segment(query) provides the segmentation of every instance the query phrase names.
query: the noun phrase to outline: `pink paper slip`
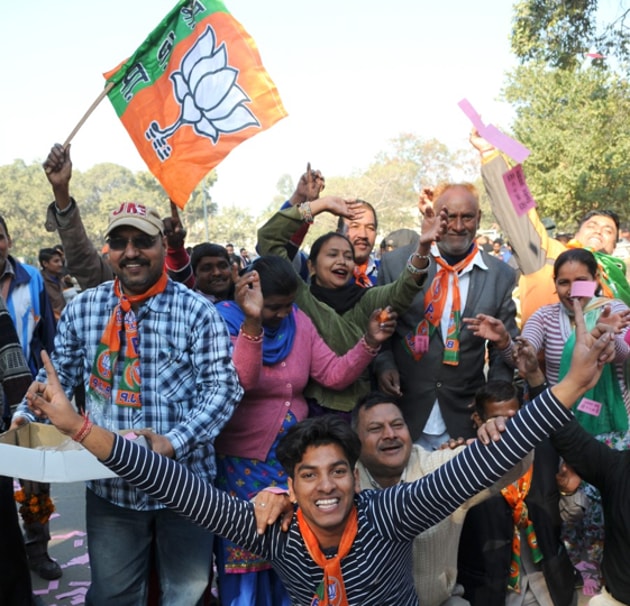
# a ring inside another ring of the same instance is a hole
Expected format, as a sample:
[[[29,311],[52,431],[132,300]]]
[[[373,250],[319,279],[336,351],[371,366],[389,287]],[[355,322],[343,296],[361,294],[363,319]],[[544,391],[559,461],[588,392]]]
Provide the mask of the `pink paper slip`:
[[[509,197],[513,205],[518,216],[522,216],[531,209],[536,207],[536,203],[527,185],[522,167],[519,163],[507,172],[503,174],[503,178],[507,191]]]
[[[582,280],[573,282],[571,289],[570,296],[573,297],[586,297],[590,298],[594,296],[597,284],[595,281],[580,281]]]
[[[414,348],[417,353],[426,353],[429,349],[429,337],[426,335],[415,335],[414,340]]]
[[[587,398],[583,398],[577,407],[577,410],[593,416],[599,416],[600,412],[601,412],[602,404],[596,401]]]

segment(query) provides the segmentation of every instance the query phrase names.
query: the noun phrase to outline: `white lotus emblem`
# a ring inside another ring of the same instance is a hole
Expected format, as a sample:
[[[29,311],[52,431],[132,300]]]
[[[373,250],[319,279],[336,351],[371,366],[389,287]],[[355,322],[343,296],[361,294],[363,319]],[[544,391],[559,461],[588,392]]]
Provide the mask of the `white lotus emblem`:
[[[216,35],[209,25],[182,60],[179,71],[174,71],[170,76],[174,89],[174,95],[181,107],[181,114],[174,124],[163,128],[155,121],[151,122],[145,134],[160,160],[164,161],[170,157],[172,149],[167,140],[181,127],[187,125],[192,126],[196,134],[211,139],[216,145],[221,133],[233,133],[251,126],[260,126],[260,122],[245,105],[250,99],[236,83],[239,71],[227,64],[227,53],[225,43],[215,49]]]

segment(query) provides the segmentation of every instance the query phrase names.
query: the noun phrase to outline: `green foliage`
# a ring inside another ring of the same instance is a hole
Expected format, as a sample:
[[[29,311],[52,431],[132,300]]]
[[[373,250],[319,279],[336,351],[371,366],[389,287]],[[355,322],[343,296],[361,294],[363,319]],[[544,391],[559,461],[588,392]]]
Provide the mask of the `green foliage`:
[[[511,43],[513,52],[522,62],[539,61],[548,63],[552,66],[565,69],[575,67],[578,59],[588,51],[593,38],[594,24],[593,20],[597,5],[597,0],[522,0],[515,4]]]
[[[401,227],[418,227],[417,196],[422,187],[434,185],[443,180],[469,180],[478,176],[478,163],[470,150],[453,152],[437,140],[426,140],[405,132],[391,141],[390,146],[376,157],[366,170],[347,176],[328,176],[325,194],[365,199],[376,207],[379,220],[378,238],[382,238],[390,232]],[[148,172],[133,172],[121,166],[107,163],[97,165],[82,173],[74,169],[70,191],[79,204],[82,218],[89,236],[98,247],[102,244],[109,212],[123,201],[132,200],[157,208],[162,216],[170,215],[168,198],[156,179]],[[214,170],[195,190],[180,216],[188,232],[187,244],[192,245],[209,239],[222,244],[232,241],[237,247],[244,246],[253,250],[258,226],[268,219],[292,193],[300,175],[280,175],[278,182],[278,194],[255,218],[248,210],[232,206],[221,207],[212,201],[212,186],[218,177]],[[46,209],[52,198],[48,182],[40,165],[17,161],[10,165],[0,167],[0,193],[2,204],[0,211],[6,218],[15,243],[15,251],[19,256],[35,258],[40,247],[53,245],[59,241],[57,233],[47,233],[44,228]],[[326,214],[317,218],[306,244],[322,233],[336,229],[337,219]]]
[[[615,210],[623,217],[628,215],[628,200],[630,192],[630,169],[628,162],[630,151],[630,90],[628,81],[612,73],[597,69],[553,70],[541,63],[518,67],[510,76],[510,82],[505,91],[506,98],[517,107],[517,116],[513,128],[515,137],[534,152],[524,164],[529,185],[543,215],[555,217],[558,227],[565,231],[574,231],[576,218],[591,208],[607,208]]]

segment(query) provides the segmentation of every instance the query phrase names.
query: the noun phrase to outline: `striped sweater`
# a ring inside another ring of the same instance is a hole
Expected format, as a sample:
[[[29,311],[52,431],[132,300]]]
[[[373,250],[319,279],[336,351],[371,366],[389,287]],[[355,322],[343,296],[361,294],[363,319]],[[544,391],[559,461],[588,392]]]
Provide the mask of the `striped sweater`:
[[[380,491],[363,491],[355,497],[358,511],[358,533],[350,552],[341,562],[349,606],[419,605],[411,573],[411,546],[415,536],[443,519],[479,490],[492,484],[531,450],[540,440],[566,423],[572,416],[550,392],[546,391],[510,421],[501,441],[485,447],[478,441],[433,473],[419,480]],[[295,516],[287,533],[283,533],[277,524],[268,528],[264,535],[257,534],[252,504],[232,497],[200,479],[175,461],[164,457],[117,436],[112,452],[104,463],[127,481],[196,523],[269,560],[283,581],[295,606],[308,606],[323,575],[322,569],[308,556]]]

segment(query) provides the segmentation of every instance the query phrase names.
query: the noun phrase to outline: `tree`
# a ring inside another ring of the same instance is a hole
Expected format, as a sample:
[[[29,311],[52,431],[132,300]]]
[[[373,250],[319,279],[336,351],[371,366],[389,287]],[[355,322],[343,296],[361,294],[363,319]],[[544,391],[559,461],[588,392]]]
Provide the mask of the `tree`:
[[[626,22],[630,17],[630,9],[625,9],[611,22],[599,30],[597,26],[598,4],[597,0],[521,0],[514,5],[514,15],[511,42],[512,50],[522,63],[545,63],[551,67],[572,70],[579,66],[582,59],[592,48],[605,57],[615,56],[619,62],[627,62],[630,57],[630,31]]]
[[[517,109],[513,128],[514,136],[533,151],[525,164],[528,182],[543,215],[555,215],[557,226],[572,232],[575,227],[575,219],[591,208],[609,208],[627,215],[627,202],[630,191],[630,171],[627,161],[630,146],[628,62],[628,29],[625,24],[629,11],[625,10],[601,30],[597,28],[597,0],[522,0],[515,5],[515,14],[511,45],[521,64],[508,75],[504,96]],[[592,58],[585,55],[592,48],[608,53],[608,57]]]

